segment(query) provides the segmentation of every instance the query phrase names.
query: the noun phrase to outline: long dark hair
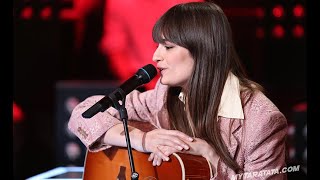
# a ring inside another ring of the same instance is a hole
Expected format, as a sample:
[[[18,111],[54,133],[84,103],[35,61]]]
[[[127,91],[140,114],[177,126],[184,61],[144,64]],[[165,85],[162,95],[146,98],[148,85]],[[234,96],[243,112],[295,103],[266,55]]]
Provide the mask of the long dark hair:
[[[179,4],[169,9],[156,23],[153,29],[153,38],[155,42],[164,43],[164,39],[183,47],[189,50],[195,62],[193,72],[189,80],[187,88],[183,90],[186,96],[186,108],[176,95],[182,90],[181,87],[170,87],[167,96],[167,107],[170,119],[171,128],[179,130],[189,135],[198,137],[204,139],[212,146],[223,161],[236,172],[242,169],[231,156],[221,137],[218,118],[217,115],[223,88],[230,71],[239,78],[241,86],[246,88],[252,94],[255,88],[261,86],[249,80],[234,48],[231,29],[227,18],[220,7],[213,3],[207,2],[190,2],[192,3]],[[188,109],[185,112],[184,108]]]

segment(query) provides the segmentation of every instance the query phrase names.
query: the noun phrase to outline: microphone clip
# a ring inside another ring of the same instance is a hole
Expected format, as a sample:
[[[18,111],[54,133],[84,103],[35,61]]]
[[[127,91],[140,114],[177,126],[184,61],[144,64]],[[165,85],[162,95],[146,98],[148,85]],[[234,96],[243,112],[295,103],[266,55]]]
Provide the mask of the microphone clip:
[[[112,106],[119,111],[120,117],[122,121],[128,119],[127,111],[126,111],[125,107],[126,93],[120,88],[117,89],[108,95],[109,99],[111,99],[111,100],[113,104]],[[118,99],[121,99],[121,104],[120,104]]]

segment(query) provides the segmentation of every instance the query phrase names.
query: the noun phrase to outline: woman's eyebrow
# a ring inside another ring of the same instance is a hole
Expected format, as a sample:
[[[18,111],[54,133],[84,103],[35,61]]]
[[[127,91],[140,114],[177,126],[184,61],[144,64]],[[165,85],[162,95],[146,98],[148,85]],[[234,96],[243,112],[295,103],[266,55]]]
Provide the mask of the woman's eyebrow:
[[[170,45],[176,45],[176,44],[167,40],[166,39],[163,43],[163,44]]]

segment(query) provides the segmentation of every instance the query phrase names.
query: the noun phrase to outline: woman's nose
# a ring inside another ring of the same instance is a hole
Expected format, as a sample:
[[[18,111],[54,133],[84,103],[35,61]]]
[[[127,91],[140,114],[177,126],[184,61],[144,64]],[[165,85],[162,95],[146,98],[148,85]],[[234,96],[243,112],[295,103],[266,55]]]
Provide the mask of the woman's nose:
[[[153,55],[152,61],[153,60],[154,62],[158,62],[162,60],[159,49],[159,46],[155,51]]]

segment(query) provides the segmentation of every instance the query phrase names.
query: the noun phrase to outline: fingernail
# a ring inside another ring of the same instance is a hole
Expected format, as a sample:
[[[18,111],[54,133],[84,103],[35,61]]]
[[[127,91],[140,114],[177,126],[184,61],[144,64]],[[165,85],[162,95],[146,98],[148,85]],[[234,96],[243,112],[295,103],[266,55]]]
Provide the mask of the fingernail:
[[[193,141],[193,138],[189,137],[189,141]]]

